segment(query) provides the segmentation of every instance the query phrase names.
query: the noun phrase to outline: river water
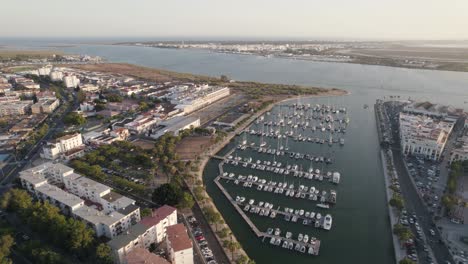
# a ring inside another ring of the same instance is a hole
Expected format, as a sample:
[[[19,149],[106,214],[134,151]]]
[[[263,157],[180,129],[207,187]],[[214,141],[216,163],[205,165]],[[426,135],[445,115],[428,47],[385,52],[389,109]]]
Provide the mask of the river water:
[[[218,175],[218,160],[210,160],[205,169],[204,177],[206,186],[215,203],[249,255],[258,263],[319,263],[328,264],[351,263],[394,263],[390,226],[386,207],[384,183],[379,153],[379,148],[374,114],[372,106],[376,99],[394,95],[406,98],[425,100],[467,108],[468,94],[468,73],[434,71],[338,63],[314,62],[253,56],[222,54],[201,50],[181,50],[102,45],[75,45],[77,46],[59,48],[66,52],[101,56],[112,62],[123,62],[183,72],[213,76],[227,75],[235,80],[247,80],[274,83],[285,83],[347,89],[352,94],[342,97],[301,99],[306,103],[325,103],[347,108],[350,123],[345,136],[346,142],[344,147],[291,142],[291,150],[312,154],[332,155],[336,161],[327,169],[340,171],[342,175],[341,183],[334,187],[338,194],[337,205],[329,211],[333,216],[333,227],[331,231],[321,231],[311,227],[306,228],[299,223],[286,223],[279,217],[275,220],[257,217],[252,218],[256,225],[263,231],[268,227],[279,227],[284,231],[290,231],[296,234],[300,232],[315,236],[322,241],[320,255],[315,257],[293,252],[264,243],[254,236],[247,225],[224,197],[212,180]],[[253,190],[248,191],[231,183],[222,183],[231,194],[273,202],[277,205],[313,210],[314,206],[304,201],[282,198],[270,193],[259,193]],[[271,177],[271,173],[249,171],[245,168],[226,165],[225,169],[230,172]],[[273,159],[263,154],[247,151],[238,154],[255,158]],[[234,141],[221,152],[226,152],[235,145]],[[314,182],[300,181],[303,184],[320,186]],[[281,162],[296,162],[285,157]],[[270,139],[269,144],[275,147],[276,143]],[[369,109],[364,109],[363,104],[370,104]],[[251,137],[249,141],[259,140]],[[308,163],[302,165],[308,168]]]

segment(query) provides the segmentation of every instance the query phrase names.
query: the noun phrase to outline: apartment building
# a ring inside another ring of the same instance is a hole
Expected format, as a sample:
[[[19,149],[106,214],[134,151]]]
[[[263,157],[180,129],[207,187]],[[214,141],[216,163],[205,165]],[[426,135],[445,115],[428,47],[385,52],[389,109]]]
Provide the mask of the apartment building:
[[[53,81],[62,81],[63,79],[63,73],[61,71],[57,71],[55,70],[50,72],[50,79]]]
[[[80,82],[80,80],[74,75],[68,75],[63,77],[63,80],[65,87],[70,88],[75,88],[79,86]]]
[[[142,248],[135,248],[126,255],[124,260],[123,263],[126,264],[146,264],[144,263],[151,264],[171,264],[167,260],[157,255],[152,253],[146,249]]]
[[[194,264],[193,251],[193,247],[192,242],[189,237],[186,229],[183,224],[178,224],[171,226],[167,227],[167,235],[166,239],[167,251],[169,259],[173,264]]]
[[[22,186],[39,199],[50,202],[62,209],[63,212],[83,221],[89,226],[94,229],[98,237],[104,236],[112,239],[126,231],[141,220],[139,208],[132,199],[125,197],[111,191],[110,187],[104,185],[73,172],[73,169],[59,163],[48,162],[39,166],[20,172],[20,179]]]
[[[108,242],[108,244],[112,250],[114,258],[117,263],[125,263],[126,256],[136,248],[142,248],[147,249],[153,244],[157,244],[165,241],[167,227],[177,224],[177,212],[175,208],[166,205],[152,211],[152,215],[144,218],[137,224],[129,228],[127,232],[125,232]]]
[[[79,156],[84,153],[84,145],[82,140],[82,136],[79,132],[74,134],[66,135],[51,141],[47,142],[43,147],[43,152],[40,154],[42,158],[54,160],[61,157],[68,152],[80,149],[81,153],[75,153],[74,157]]]
[[[408,154],[419,155],[432,160],[438,160],[441,156],[447,142],[449,136],[454,126],[455,122],[446,118],[434,118],[427,116],[410,114],[401,112],[399,117],[400,125],[400,133],[401,145],[403,154],[408,155]]]
[[[53,99],[42,99],[40,100],[36,103],[31,106],[31,110],[33,114],[46,113],[51,113],[59,106],[60,102],[57,98]]]
[[[7,102],[0,104],[0,116],[11,116],[24,115],[28,113],[31,109],[32,104],[33,106],[33,101],[31,100],[25,100],[23,101],[13,101]]]

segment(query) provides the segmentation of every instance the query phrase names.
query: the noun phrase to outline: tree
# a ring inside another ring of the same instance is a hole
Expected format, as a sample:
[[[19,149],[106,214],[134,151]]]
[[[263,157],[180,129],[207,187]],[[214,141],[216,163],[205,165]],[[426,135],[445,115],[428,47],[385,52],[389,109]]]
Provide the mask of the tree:
[[[237,250],[241,248],[240,244],[238,242],[227,240],[226,239],[223,243],[224,245],[231,253],[232,254],[231,259],[234,260],[234,254]]]
[[[86,99],[86,93],[81,90],[77,92],[77,99],[79,103],[83,103]]]
[[[404,208],[404,202],[401,196],[397,194],[394,193],[392,198],[390,199],[389,204],[393,207],[400,211]]]
[[[100,264],[111,264],[113,263],[112,254],[111,248],[106,244],[105,243],[101,243],[97,246],[96,251],[96,258]]]
[[[153,191],[152,200],[156,203],[160,205],[164,205],[165,204],[173,206],[176,206],[181,201],[183,197],[183,193],[180,187],[172,183],[167,183],[169,184],[163,184]]]
[[[216,231],[218,226],[217,225],[222,219],[221,215],[211,206],[208,206],[203,210],[208,222],[211,224],[217,224],[215,225]]]
[[[0,237],[0,263],[4,264],[11,263],[11,261],[8,257],[10,254],[11,247],[14,245],[14,238],[10,235],[4,235]]]
[[[250,259],[246,256],[242,254],[243,255],[238,256],[237,260],[236,261],[237,264],[255,264],[255,261],[254,261]]]
[[[86,249],[91,246],[94,241],[94,231],[86,227],[84,223],[76,220],[72,218],[69,218],[67,227],[66,232],[66,237],[68,237],[66,244],[69,249],[73,251],[82,251]]]
[[[400,259],[399,264],[415,264],[417,263],[412,260],[407,258],[405,258],[401,260]]]
[[[231,234],[230,229],[226,227],[222,229],[218,232],[218,236],[221,238],[225,238]]]
[[[148,216],[150,216],[152,213],[152,209],[150,208],[144,208],[140,211],[142,212],[140,213],[142,218]]]
[[[194,200],[192,196],[189,192],[184,192],[182,198],[179,203],[178,206],[178,208],[184,209],[185,208],[192,208],[194,204]]]
[[[413,237],[413,234],[410,229],[400,224],[395,224],[393,228],[393,233],[398,236],[401,241],[405,241]]]
[[[13,211],[22,211],[31,207],[32,205],[32,199],[30,195],[25,191],[20,189],[11,189],[3,195],[0,201],[0,204],[1,208],[6,209]]]
[[[75,125],[80,126],[86,123],[86,119],[81,115],[75,112],[71,112],[64,117],[64,123],[68,125]]]

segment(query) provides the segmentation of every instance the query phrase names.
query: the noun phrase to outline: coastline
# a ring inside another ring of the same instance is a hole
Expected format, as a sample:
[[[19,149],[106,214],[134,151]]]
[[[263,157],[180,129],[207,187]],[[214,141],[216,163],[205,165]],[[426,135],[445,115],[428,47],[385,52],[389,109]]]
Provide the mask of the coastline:
[[[119,46],[136,47],[143,47],[164,49],[185,50],[199,50],[206,51],[219,54],[226,54],[246,56],[254,56],[258,57],[271,58],[284,59],[305,61],[319,63],[328,63],[351,64],[361,65],[378,66],[396,68],[410,69],[419,70],[438,71],[459,72],[468,72],[468,63],[464,64],[460,63],[460,67],[465,69],[461,69],[458,67],[452,67],[455,66],[453,62],[449,62],[441,61],[437,67],[423,67],[419,66],[397,65],[389,63],[366,63],[360,59],[355,61],[351,60],[349,61],[327,60],[322,60],[306,58],[290,56],[281,56],[272,54],[271,56],[267,56],[259,54],[251,53],[242,53],[228,52],[218,51],[207,49],[185,48],[160,47],[146,46],[141,46],[133,44],[126,43],[120,44],[118,43],[108,44],[109,45]],[[396,58],[390,58],[382,56],[376,58],[384,60],[386,59],[389,60],[398,59]]]

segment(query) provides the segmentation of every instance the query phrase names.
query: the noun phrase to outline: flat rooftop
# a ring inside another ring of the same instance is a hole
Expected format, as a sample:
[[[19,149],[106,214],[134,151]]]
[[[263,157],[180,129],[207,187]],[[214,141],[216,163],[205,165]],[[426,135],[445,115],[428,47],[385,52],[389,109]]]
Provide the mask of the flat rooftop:
[[[112,249],[116,249],[117,250],[128,245],[131,242],[137,239],[140,235],[144,234],[147,230],[147,227],[139,223],[137,223],[129,228],[127,231],[115,237],[110,241],[107,243]]]
[[[46,183],[46,184],[39,186],[35,188],[37,191],[42,193],[54,199],[55,200],[72,208],[79,205],[83,205],[84,201],[78,197],[74,195],[64,191],[56,186],[52,185]]]
[[[66,178],[72,181],[78,185],[82,186],[84,188],[91,189],[98,194],[99,194],[106,191],[111,189],[111,188],[103,184],[97,182],[81,175],[74,173],[70,175]]]
[[[74,214],[86,221],[95,224],[93,225],[97,225],[101,223],[110,226],[124,218],[125,216],[120,213],[116,212],[113,212],[109,214],[106,214],[102,211],[100,211],[91,207],[85,206],[74,211]]]

